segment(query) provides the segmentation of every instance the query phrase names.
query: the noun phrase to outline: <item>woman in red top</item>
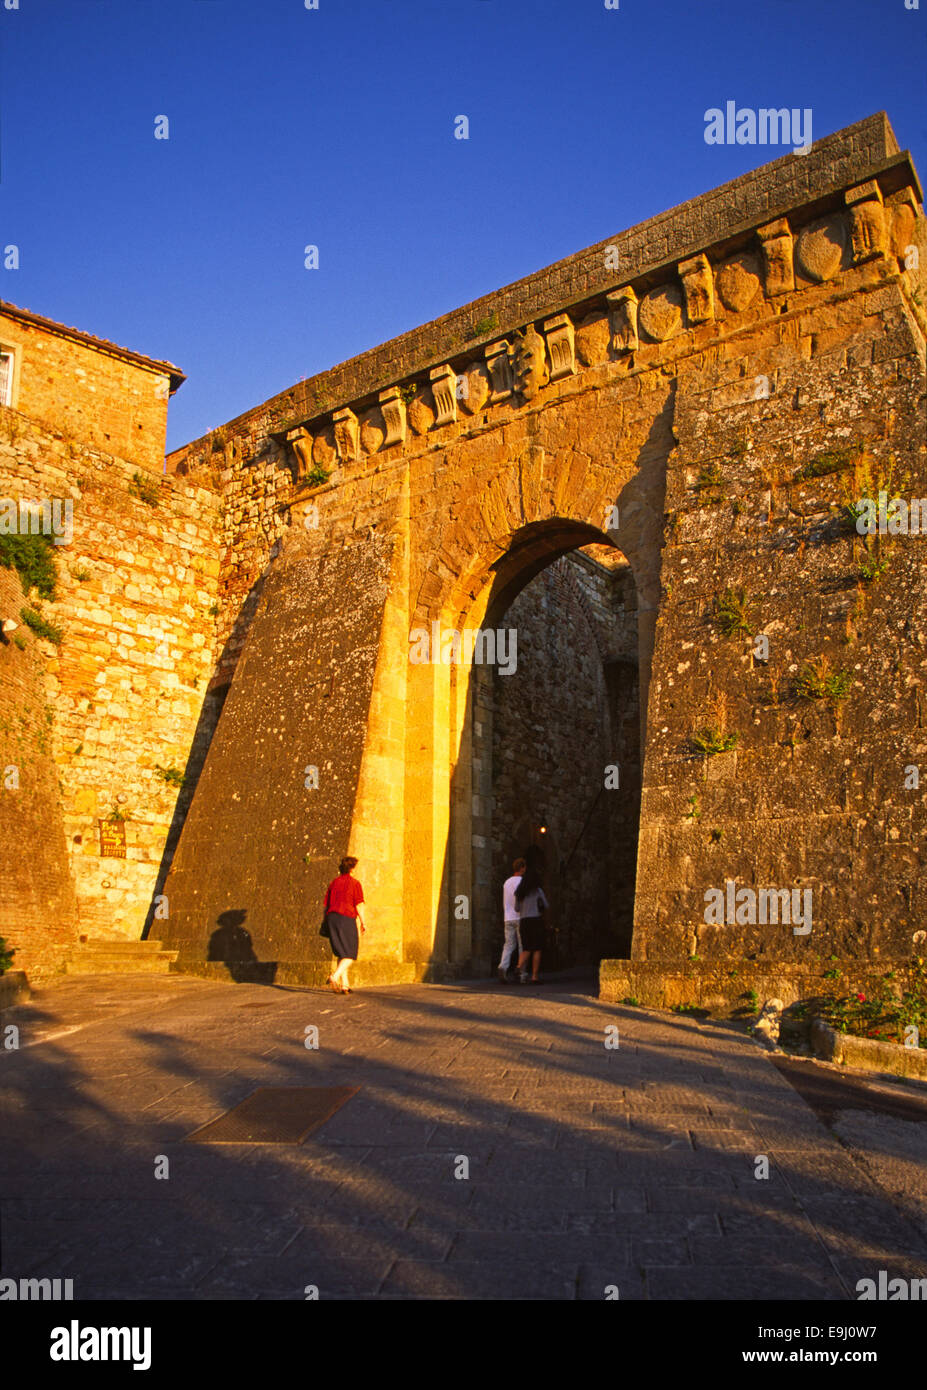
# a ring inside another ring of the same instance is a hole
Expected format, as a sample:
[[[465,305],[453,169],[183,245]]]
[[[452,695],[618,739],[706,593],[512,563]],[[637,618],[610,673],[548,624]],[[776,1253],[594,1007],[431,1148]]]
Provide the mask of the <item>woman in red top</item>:
[[[357,959],[359,946],[358,927],[361,933],[365,932],[361,909],[364,899],[362,886],[351,874],[358,862],[355,857],[347,856],[340,861],[338,876],[331,881],[325,896],[324,905],[332,952],[338,963],[327,981],[334,992],[350,993],[349,972],[351,963]]]

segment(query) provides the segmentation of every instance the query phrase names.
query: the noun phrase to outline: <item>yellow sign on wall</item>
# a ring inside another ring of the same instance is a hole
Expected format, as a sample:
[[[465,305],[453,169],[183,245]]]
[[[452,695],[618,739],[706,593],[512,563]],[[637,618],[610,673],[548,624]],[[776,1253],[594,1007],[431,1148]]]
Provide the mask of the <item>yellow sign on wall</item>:
[[[109,857],[126,858],[126,835],[124,822],[116,822],[99,820],[100,840],[100,851],[101,857]]]

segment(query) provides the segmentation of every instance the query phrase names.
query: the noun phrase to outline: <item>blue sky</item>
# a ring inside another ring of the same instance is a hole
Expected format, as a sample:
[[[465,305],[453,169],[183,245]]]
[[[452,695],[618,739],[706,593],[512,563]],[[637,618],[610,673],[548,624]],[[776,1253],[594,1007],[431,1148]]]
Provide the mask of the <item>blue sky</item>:
[[[772,148],[706,145],[704,112],[732,98],[742,107],[811,107],[815,139],[883,108],[927,178],[927,0],[913,11],[901,0],[694,0],[621,0],[617,12],[598,0],[321,0],[309,11],[302,0],[22,0],[13,12],[0,0],[0,242],[20,247],[20,269],[0,271],[0,297],[179,366],[189,377],[170,405],[168,447],[174,448],[294,383],[786,152]],[[319,270],[305,270],[303,249],[319,246]],[[154,139],[155,117],[168,115],[170,139]],[[456,116],[469,117],[469,140],[454,139]]]

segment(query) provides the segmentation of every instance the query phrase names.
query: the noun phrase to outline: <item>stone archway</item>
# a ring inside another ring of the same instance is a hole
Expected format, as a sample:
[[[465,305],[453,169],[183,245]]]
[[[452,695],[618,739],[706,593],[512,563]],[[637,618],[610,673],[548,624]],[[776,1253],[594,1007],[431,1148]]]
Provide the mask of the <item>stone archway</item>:
[[[863,928],[887,958],[910,949],[918,863],[910,847],[897,867],[894,835],[907,847],[912,811],[895,785],[880,795],[899,825],[866,820],[866,788],[882,785],[887,756],[865,742],[876,723],[893,728],[902,702],[919,728],[905,624],[922,603],[915,536],[897,546],[902,583],[890,624],[858,612],[864,635],[849,634],[838,582],[859,573],[858,542],[830,520],[861,461],[923,477],[923,314],[918,301],[926,236],[916,176],[881,117],[817,144],[806,160],[785,159],[622,235],[620,276],[599,247],[434,324],[233,421],[239,471],[258,477],[300,464],[273,520],[284,528],[164,887],[171,914],[163,936],[187,965],[202,960],[209,931],[224,911],[246,912],[257,959],[284,962],[293,979],[322,973],[324,950],[300,925],[342,852],[358,855],[378,917],[373,949],[405,979],[459,969],[474,958],[472,807],[472,681],[468,664],[410,661],[414,633],[489,629],[526,582],[557,558],[591,543],[617,545],[633,569],[638,609],[638,664],[617,658],[607,676],[615,692],[638,685],[643,772],[633,957],[641,963],[741,957],[746,951],[804,961],[807,941],[765,920],[742,932],[704,919],[705,893],[733,880],[816,892],[816,949],[856,952]],[[806,663],[853,681],[857,696],[839,728],[827,701],[796,710],[795,673]],[[717,618],[729,593],[773,633],[768,663],[744,643],[748,620],[728,631]],[[860,855],[864,825],[868,885],[898,877],[899,887],[874,926],[849,865]],[[872,659],[873,676],[844,672],[848,636]],[[859,783],[842,783],[848,728],[859,745]],[[801,802],[810,783],[826,788],[810,818]],[[912,754],[898,731],[890,755],[902,767]],[[890,626],[897,649],[889,671],[883,638]],[[214,440],[196,446],[207,461]]]

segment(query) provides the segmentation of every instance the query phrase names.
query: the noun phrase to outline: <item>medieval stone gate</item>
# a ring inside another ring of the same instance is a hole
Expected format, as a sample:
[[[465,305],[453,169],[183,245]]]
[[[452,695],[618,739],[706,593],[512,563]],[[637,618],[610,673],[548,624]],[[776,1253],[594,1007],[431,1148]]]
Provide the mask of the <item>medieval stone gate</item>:
[[[171,908],[157,929],[189,969],[270,966],[277,978],[315,978],[324,968],[316,905],[341,853],[357,854],[370,906],[369,956],[386,979],[486,968],[497,889],[485,826],[485,666],[468,661],[466,633],[496,631],[521,589],[555,559],[588,546],[609,546],[634,578],[641,758],[606,795],[640,795],[632,958],[663,968],[734,957],[800,964],[832,954],[905,958],[923,925],[923,799],[904,774],[924,753],[925,585],[920,535],[860,536],[846,507],[869,490],[927,497],[924,410],[924,223],[917,175],[880,115],[726,185],[289,391],[170,457],[169,467],[196,480],[221,456],[232,538],[226,588],[236,614],[213,686],[227,697],[160,888]],[[813,892],[813,932],[799,936],[784,922],[706,921],[706,892],[727,884]],[[460,660],[414,659],[421,633],[462,643]],[[268,497],[259,481],[288,468],[293,485]]]

